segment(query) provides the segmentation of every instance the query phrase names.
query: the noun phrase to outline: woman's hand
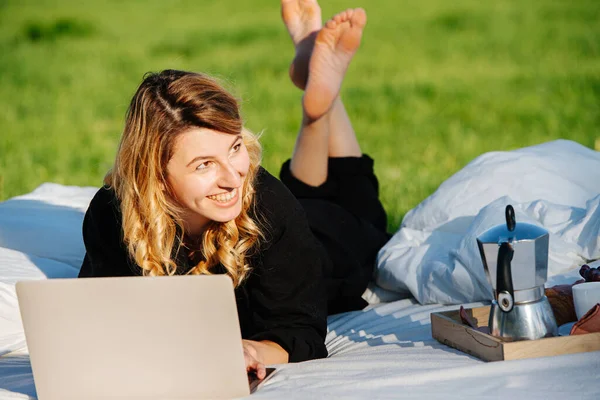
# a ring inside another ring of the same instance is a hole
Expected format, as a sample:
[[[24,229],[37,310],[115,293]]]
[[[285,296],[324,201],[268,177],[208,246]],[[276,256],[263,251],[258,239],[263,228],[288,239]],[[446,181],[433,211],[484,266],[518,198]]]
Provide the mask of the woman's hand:
[[[254,373],[258,379],[264,379],[266,375],[266,364],[273,364],[288,363],[288,353],[277,343],[270,341],[258,341],[246,340],[242,340],[247,373]]]
[[[263,379],[266,374],[266,369],[258,350],[256,345],[260,342],[246,340],[242,340],[243,343],[244,355],[247,373],[254,373],[258,379]]]

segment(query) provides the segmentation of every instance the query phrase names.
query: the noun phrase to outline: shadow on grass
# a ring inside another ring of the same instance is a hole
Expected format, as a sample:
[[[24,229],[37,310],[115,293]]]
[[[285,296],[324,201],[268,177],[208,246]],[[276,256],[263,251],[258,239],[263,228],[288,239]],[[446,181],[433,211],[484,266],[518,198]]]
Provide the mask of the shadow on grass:
[[[85,38],[93,35],[96,31],[95,27],[89,22],[70,18],[59,18],[52,22],[48,23],[37,21],[28,22],[24,26],[22,32],[22,39],[31,42],[51,42],[59,39],[68,37],[73,38]]]
[[[182,40],[170,40],[160,43],[152,48],[152,54],[157,55],[169,55],[173,54],[187,58],[208,52],[215,49],[225,47],[238,48],[252,44],[281,40],[283,36],[282,29],[265,26],[259,26],[255,27],[247,27],[236,30],[206,31],[198,31],[190,33]]]

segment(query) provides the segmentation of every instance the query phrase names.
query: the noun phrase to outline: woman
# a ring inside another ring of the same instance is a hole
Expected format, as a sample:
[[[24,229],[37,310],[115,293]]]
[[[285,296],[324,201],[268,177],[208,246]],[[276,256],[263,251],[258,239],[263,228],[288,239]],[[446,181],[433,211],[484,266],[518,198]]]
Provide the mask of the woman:
[[[236,100],[212,79],[200,74],[169,70],[146,76],[131,102],[115,164],[91,203],[85,217],[83,231],[86,253],[79,277],[226,273],[233,279],[248,371],[255,371],[259,379],[265,375],[264,365],[307,360],[326,356],[325,340],[327,305],[330,313],[362,308],[366,303],[360,297],[370,279],[376,253],[388,238],[385,231],[386,217],[377,197],[377,183],[370,158],[363,156],[338,93],[347,67],[360,42],[366,16],[362,9],[348,10],[337,15],[315,34],[314,28],[321,23],[317,1],[282,0],[283,18],[298,50],[290,71],[293,82],[305,90],[303,101],[303,121],[292,158],[282,166],[281,177],[283,184],[260,167],[260,144],[242,125]]]

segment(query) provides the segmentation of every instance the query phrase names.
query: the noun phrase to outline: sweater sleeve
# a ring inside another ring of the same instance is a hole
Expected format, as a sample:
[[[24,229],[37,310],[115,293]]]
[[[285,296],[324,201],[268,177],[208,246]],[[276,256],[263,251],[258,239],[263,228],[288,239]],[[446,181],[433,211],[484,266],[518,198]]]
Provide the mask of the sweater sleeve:
[[[82,266],[79,273],[79,277],[108,277],[140,275],[135,272],[137,268],[131,262],[122,239],[121,216],[116,197],[111,189],[103,187],[94,196],[84,217],[82,234],[86,251]]]
[[[282,346],[288,352],[290,363],[328,356],[325,341],[327,318],[327,303],[322,274],[327,258],[326,252],[310,231],[303,209],[296,199],[281,182],[262,169],[261,185],[257,187],[257,211],[262,214],[262,221],[268,231],[267,243],[261,254],[247,285],[253,322],[256,334],[249,338],[253,340],[271,340]]]

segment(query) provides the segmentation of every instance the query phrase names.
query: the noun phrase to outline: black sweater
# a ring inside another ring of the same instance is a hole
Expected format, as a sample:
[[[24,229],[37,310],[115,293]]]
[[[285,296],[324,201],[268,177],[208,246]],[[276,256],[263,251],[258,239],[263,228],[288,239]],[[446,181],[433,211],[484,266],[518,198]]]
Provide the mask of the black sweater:
[[[252,271],[248,279],[236,288],[235,292],[242,337],[253,340],[271,340],[282,346],[289,354],[290,363],[328,356],[324,342],[326,333],[327,299],[322,277],[323,271],[328,269],[330,261],[323,247],[311,232],[302,207],[285,186],[261,167],[257,177],[256,188],[256,206],[253,213],[268,238],[250,260]],[[86,251],[79,277],[134,276],[141,275],[141,270],[129,256],[123,241],[120,205],[113,190],[103,186],[97,193],[91,202],[83,223],[83,235]],[[178,270],[184,273],[191,267],[186,255],[176,255]],[[215,272],[224,273],[223,266],[217,266]]]

